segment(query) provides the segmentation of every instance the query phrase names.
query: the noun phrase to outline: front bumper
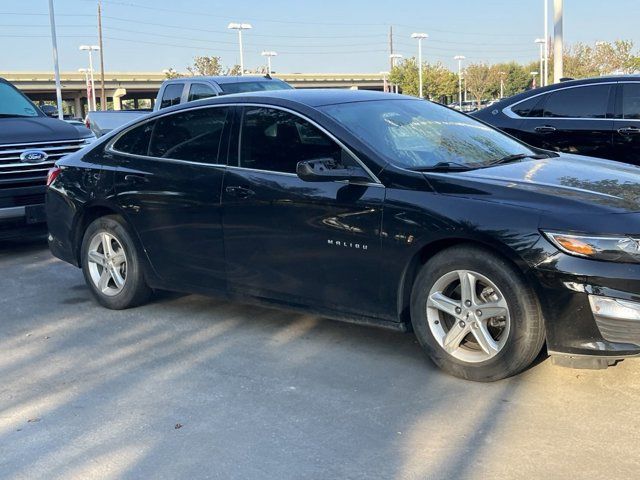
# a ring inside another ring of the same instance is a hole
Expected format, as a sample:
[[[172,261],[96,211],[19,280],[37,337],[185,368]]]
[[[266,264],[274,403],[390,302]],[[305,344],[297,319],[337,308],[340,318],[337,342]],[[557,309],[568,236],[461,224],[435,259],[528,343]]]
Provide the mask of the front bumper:
[[[5,239],[39,235],[46,231],[46,220],[44,204],[35,204],[33,205],[15,206],[0,208],[0,239]]]
[[[604,359],[617,359],[640,355],[640,265],[597,261],[569,256],[550,247],[546,260],[536,265],[532,271],[546,324],[548,353],[578,359],[585,356],[601,356],[605,364],[610,361]],[[616,299],[622,300],[627,309],[615,308],[602,312],[603,306],[620,304]]]

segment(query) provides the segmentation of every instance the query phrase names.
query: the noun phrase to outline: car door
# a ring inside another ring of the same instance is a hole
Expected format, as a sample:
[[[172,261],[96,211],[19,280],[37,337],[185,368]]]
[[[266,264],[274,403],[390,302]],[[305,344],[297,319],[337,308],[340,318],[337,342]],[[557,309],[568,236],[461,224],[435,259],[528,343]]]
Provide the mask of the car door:
[[[605,158],[613,158],[613,103],[615,83],[603,83],[568,87],[548,93],[534,108],[523,121],[520,127],[522,133],[520,137],[529,144],[545,149]]]
[[[379,306],[379,261],[381,253],[380,231],[385,188],[372,177],[371,183],[323,182],[305,182],[295,174],[298,161],[323,158],[332,158],[346,165],[359,163],[351,153],[315,124],[292,112],[277,108],[246,106],[239,110],[239,130],[236,159],[231,155],[223,190],[223,223],[229,287],[233,290],[282,301],[292,305],[308,305],[367,315],[374,315]]]
[[[218,92],[211,85],[201,82],[197,82],[191,81],[189,87],[187,98],[187,102],[199,100],[219,95]]]
[[[225,167],[232,108],[211,106],[178,111],[148,121],[120,135],[108,150],[117,162],[115,185],[117,203],[135,229],[155,271],[162,280],[174,286],[187,285],[204,289],[225,290],[226,286],[221,209],[221,190]]]
[[[618,87],[618,91],[616,105],[616,112],[615,129],[613,134],[614,138],[614,148],[615,152],[614,159],[624,162],[636,165],[640,165],[640,82],[621,82]]]

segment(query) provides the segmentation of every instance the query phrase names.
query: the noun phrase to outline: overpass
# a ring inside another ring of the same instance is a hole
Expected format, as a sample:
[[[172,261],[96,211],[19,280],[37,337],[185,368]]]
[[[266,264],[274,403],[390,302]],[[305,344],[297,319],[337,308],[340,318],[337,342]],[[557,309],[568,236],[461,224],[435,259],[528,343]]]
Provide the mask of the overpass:
[[[160,85],[167,78],[164,73],[152,72],[105,72],[105,90],[107,97],[107,108],[113,109],[151,108]],[[289,83],[296,88],[343,88],[377,90],[383,91],[385,83],[382,74],[353,73],[349,74],[339,73],[305,73],[277,74],[272,75]],[[0,76],[12,83],[38,104],[44,103],[55,104],[55,85],[53,72],[20,72],[0,71]],[[87,92],[84,74],[77,72],[61,72],[62,95],[65,115],[83,118],[87,110]],[[100,79],[98,73],[95,77],[96,95],[99,103],[100,89]]]

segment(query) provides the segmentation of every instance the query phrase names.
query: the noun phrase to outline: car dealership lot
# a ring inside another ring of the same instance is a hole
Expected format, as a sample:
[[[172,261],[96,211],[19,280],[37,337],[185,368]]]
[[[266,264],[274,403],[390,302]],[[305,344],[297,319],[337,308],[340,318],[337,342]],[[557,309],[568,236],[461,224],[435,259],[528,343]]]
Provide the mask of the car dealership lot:
[[[413,336],[324,320],[310,316],[196,296],[164,294],[145,307],[124,311],[109,311],[94,304],[79,270],[52,258],[43,241],[0,244],[0,477],[5,478],[529,478],[633,478],[637,476],[637,440],[640,434],[640,361],[626,361],[603,372],[555,368],[546,360],[516,378],[491,384],[464,382],[440,372],[426,359]]]

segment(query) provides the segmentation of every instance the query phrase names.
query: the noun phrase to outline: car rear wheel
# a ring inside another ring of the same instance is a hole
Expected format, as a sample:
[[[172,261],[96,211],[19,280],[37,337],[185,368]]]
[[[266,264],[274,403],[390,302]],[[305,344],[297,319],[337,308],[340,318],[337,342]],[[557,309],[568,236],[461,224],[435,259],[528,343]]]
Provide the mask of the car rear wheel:
[[[145,281],[139,256],[133,240],[127,229],[123,220],[119,216],[111,215],[96,219],[89,225],[84,234],[81,253],[82,268],[86,282],[94,296],[101,305],[111,309],[123,309],[137,306],[148,300],[151,292]]]
[[[529,366],[540,352],[544,341],[543,322],[535,292],[518,271],[504,259],[483,248],[468,246],[460,246],[451,248],[438,254],[425,264],[417,276],[412,293],[411,311],[412,325],[419,341],[434,363],[447,372],[462,378],[478,381],[494,381],[515,375]]]

